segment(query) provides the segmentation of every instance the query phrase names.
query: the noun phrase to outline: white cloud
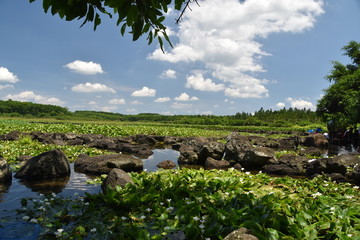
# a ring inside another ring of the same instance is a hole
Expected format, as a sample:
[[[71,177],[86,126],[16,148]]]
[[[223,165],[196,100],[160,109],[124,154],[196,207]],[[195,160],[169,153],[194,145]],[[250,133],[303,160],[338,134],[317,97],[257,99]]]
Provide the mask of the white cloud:
[[[207,0],[201,2],[201,7],[193,7],[191,11],[187,11],[180,25],[178,34],[179,42],[164,55],[159,48],[147,57],[151,59],[177,63],[181,61],[202,63],[205,71],[210,72],[213,78],[224,82],[226,96],[245,98],[260,98],[269,96],[265,85],[268,81],[254,77],[257,73],[266,71],[261,63],[261,57],[270,55],[262,50],[261,38],[265,38],[274,33],[284,32],[295,33],[304,31],[313,27],[317,16],[323,14],[323,0],[248,0],[244,1],[234,0]],[[201,88],[197,85],[189,83],[189,86]]]
[[[108,101],[110,102],[108,103],[117,105],[122,104],[126,104],[126,103],[125,99],[112,99]]]
[[[159,97],[161,98],[156,98],[158,99],[154,100],[154,102],[161,103],[168,102],[172,100],[168,97]]]
[[[242,87],[236,88],[226,88],[225,91],[225,95],[230,97],[237,98],[259,98],[268,97],[268,89],[266,89],[263,85],[253,84],[249,84]]]
[[[90,105],[97,105],[97,102],[95,101],[91,101],[87,103]]]
[[[216,84],[210,79],[204,79],[203,75],[200,73],[196,73],[198,74],[188,76],[187,79],[186,87],[191,88],[202,91],[215,91],[213,92],[224,90],[224,84]]]
[[[284,108],[285,107],[285,103],[281,102],[280,102],[275,105],[279,108]]]
[[[176,103],[173,103],[171,107],[177,109],[187,109],[192,108],[192,104],[186,104],[180,103],[174,102]]]
[[[160,75],[161,78],[168,79],[175,79],[176,77],[176,71],[171,69],[169,69],[165,71]]]
[[[289,102],[292,108],[303,109],[308,109],[315,110],[316,108],[316,106],[312,103],[309,101],[308,101],[301,99],[294,99],[289,97],[289,98],[286,99],[287,102]]]
[[[157,90],[146,87],[143,87],[141,90],[134,91],[131,95],[131,96],[138,97],[154,97],[156,95],[156,91]]]
[[[64,101],[63,103],[60,99],[53,97],[46,97],[39,95],[38,95],[31,91],[24,91],[16,95],[9,94],[3,98],[6,99],[4,100],[11,99],[17,101],[19,101],[28,102],[28,101],[37,103],[46,104],[57,105],[61,106],[64,105]]]
[[[19,81],[18,77],[13,73],[8,70],[8,69],[4,67],[0,67],[0,82],[4,82],[15,83]]]
[[[10,84],[5,84],[7,85],[0,85],[0,90],[5,89],[10,89],[14,88],[14,86]]]
[[[93,61],[87,62],[79,60],[77,60],[75,61],[67,64],[64,66],[78,73],[84,74],[91,75],[99,73],[104,73],[100,64],[92,62]]]
[[[91,93],[100,92],[106,92],[115,93],[117,92],[113,89],[105,85],[98,83],[90,83],[88,82],[84,84],[79,84],[72,87],[71,90],[75,92]]]
[[[177,97],[175,97],[175,100],[178,101],[195,101],[200,100],[196,97],[190,97],[187,93],[183,93],[181,94]]]

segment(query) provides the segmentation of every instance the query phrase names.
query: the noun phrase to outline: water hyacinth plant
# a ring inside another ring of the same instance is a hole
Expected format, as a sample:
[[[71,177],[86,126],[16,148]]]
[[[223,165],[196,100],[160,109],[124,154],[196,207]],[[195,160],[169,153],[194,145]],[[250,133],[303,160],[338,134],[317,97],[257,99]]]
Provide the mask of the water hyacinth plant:
[[[232,231],[244,226],[260,239],[360,239],[360,196],[358,187],[347,183],[335,183],[321,176],[310,180],[286,178],[274,178],[262,173],[254,175],[233,169],[227,171],[219,170],[207,170],[179,169],[154,172],[130,173],[135,184],[127,184],[124,188],[117,187],[106,192],[80,197],[59,198],[55,196],[45,196],[40,199],[23,199],[24,208],[19,210],[20,217],[24,221],[35,221],[42,226],[42,239],[207,239],[222,239]]]

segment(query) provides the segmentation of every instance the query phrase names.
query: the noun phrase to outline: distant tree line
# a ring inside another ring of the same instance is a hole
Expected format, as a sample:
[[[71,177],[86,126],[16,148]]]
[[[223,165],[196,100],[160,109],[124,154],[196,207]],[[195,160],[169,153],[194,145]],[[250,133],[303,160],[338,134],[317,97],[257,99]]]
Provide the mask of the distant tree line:
[[[0,116],[27,117],[51,117],[59,119],[78,120],[116,121],[127,122],[158,122],[172,124],[210,125],[237,126],[265,126],[276,127],[305,126],[319,123],[322,123],[322,119],[315,112],[308,109],[286,108],[279,110],[267,110],[261,109],[252,113],[239,112],[234,115],[221,116],[211,115],[163,115],[155,113],[142,113],[134,115],[107,112],[91,111],[80,111],[70,112],[67,108],[58,106],[15,101],[11,100],[0,101]]]
[[[2,115],[15,116],[23,116],[46,117],[55,117],[59,116],[70,115],[71,113],[67,108],[53,105],[45,104],[38,104],[30,102],[26,102],[14,101],[10,99],[11,100],[3,101],[0,100],[0,114]]]

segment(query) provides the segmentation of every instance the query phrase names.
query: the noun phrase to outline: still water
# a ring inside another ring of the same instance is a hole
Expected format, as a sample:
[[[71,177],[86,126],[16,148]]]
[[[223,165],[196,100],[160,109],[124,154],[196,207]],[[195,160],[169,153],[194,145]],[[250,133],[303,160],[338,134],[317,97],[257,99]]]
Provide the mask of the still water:
[[[41,193],[54,193],[60,196],[73,196],[75,192],[83,196],[85,192],[92,193],[97,193],[101,190],[99,185],[87,184],[86,181],[94,177],[80,173],[76,173],[73,169],[73,164],[70,164],[71,168],[71,173],[70,177],[53,180],[39,181],[26,181],[19,179],[13,178],[10,186],[5,186],[0,184],[0,219],[10,218],[14,216],[14,210],[22,206],[20,202],[22,198],[37,197]],[[158,171],[156,165],[162,161],[166,160],[170,160],[176,163],[180,152],[169,149],[155,149],[153,155],[146,159],[142,159],[144,163],[144,170],[149,171]]]

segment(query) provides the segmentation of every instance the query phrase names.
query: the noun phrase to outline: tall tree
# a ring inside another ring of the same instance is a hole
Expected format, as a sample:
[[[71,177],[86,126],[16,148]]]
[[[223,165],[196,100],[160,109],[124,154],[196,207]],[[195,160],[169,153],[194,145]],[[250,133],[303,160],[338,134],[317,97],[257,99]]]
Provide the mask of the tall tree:
[[[356,124],[360,123],[360,42],[352,41],[342,48],[344,55],[348,56],[352,61],[352,64],[344,65],[337,61],[333,61],[333,68],[330,73],[326,78],[328,80],[333,84],[324,90],[324,95],[318,102],[317,107],[317,111],[324,119],[329,121],[332,120],[337,128],[345,128],[351,126],[356,126]]]
[[[166,27],[163,22],[165,18],[170,6],[172,6],[179,11],[179,16],[176,22],[178,23],[191,2],[197,2],[197,0],[42,0],[44,10],[46,13],[50,11],[52,15],[58,14],[61,18],[70,21],[77,19],[84,19],[82,26],[88,22],[93,22],[94,30],[101,24],[101,18],[105,16],[112,18],[114,14],[117,18],[116,24],[120,27],[120,31],[123,36],[128,28],[132,29],[128,32],[132,35],[134,41],[144,34],[147,34],[148,43],[151,44],[154,38],[157,38],[161,48],[163,51],[163,38],[171,45],[169,38],[166,32]],[[29,0],[31,3],[37,0]],[[111,9],[113,13],[109,13]]]

